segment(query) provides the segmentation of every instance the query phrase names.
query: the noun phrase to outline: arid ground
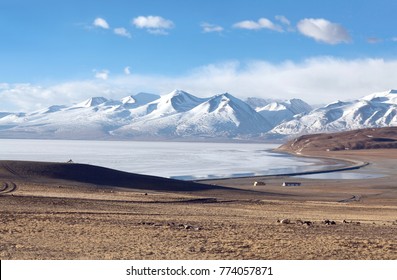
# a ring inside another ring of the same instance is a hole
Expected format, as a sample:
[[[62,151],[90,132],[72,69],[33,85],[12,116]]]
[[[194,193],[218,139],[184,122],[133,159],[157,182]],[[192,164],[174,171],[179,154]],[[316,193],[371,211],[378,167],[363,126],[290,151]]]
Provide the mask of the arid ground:
[[[372,163],[366,167],[348,172],[384,175],[379,178],[347,180],[330,180],[274,177],[231,179],[200,182],[206,185],[192,183],[141,177],[104,169],[73,164],[51,164],[4,161],[0,162],[0,259],[7,259],[397,259],[397,194],[396,149],[376,150],[316,152],[311,155],[341,158]],[[281,187],[283,181],[299,181],[303,185],[292,187]],[[267,185],[253,186],[253,181],[263,181]]]

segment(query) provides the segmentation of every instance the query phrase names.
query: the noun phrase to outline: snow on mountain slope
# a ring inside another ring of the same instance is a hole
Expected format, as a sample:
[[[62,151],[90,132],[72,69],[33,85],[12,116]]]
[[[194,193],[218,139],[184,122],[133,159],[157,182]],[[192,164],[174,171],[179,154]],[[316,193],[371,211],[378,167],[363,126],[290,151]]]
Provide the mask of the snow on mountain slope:
[[[159,96],[143,93],[132,96],[128,96],[119,100],[111,100],[101,97],[94,97],[69,107],[63,106],[52,106],[48,108],[31,113],[22,115],[13,114],[5,116],[0,119],[0,137],[60,138],[73,139],[94,139],[107,138],[115,136],[123,138],[132,134],[143,135],[166,135],[171,130],[162,128],[170,122],[174,128],[176,123],[171,116],[176,115],[176,119],[180,119],[180,115],[188,111],[207,100],[206,98],[199,98],[180,90],[176,90],[164,96]],[[171,136],[175,135],[171,132]]]
[[[71,107],[74,108],[85,108],[97,106],[104,103],[108,101],[106,98],[102,97],[93,97],[84,101],[73,106]]]
[[[358,100],[347,102],[338,101],[314,110],[308,114],[295,116],[293,120],[281,124],[275,127],[271,132],[285,135],[324,132],[331,132],[349,130],[370,127],[397,126],[397,91],[391,89],[390,91],[375,93],[364,97]]]
[[[303,101],[304,100],[293,98],[295,99],[291,99],[285,102],[284,102],[289,110],[290,110],[295,114],[308,113],[314,109],[310,106],[310,105]]]
[[[17,125],[21,122],[19,120],[23,119],[23,118],[25,115],[25,113],[13,113],[3,112],[5,113],[0,113],[0,132],[3,131],[5,131],[14,127],[19,126]]]
[[[255,97],[249,97],[245,99],[244,102],[248,104],[252,109],[257,110],[255,109],[260,108],[264,107],[270,103],[279,101],[277,100],[271,99],[267,99]]]
[[[298,99],[294,99],[282,102],[278,101],[269,103],[255,110],[247,103],[227,93],[214,96],[210,98],[199,98],[181,90],[176,90],[168,94],[161,96],[143,93],[123,98],[119,100],[111,100],[101,97],[94,97],[77,104],[70,106],[54,105],[47,108],[30,113],[0,113],[0,137],[7,138],[46,138],[69,139],[135,139],[216,138],[245,138],[265,136],[274,136],[332,131],[340,131],[368,127],[397,126],[397,91],[393,90],[369,95],[359,100],[346,102],[338,101],[309,112],[311,106]]]
[[[167,137],[175,137],[176,133],[177,122],[181,117],[182,114],[192,109],[208,99],[199,98],[181,90],[175,90],[170,93],[162,96],[155,100],[137,108],[130,110],[131,114],[133,120],[128,124],[111,131],[109,134],[120,137],[152,137],[156,136]]]
[[[62,110],[66,108],[67,108],[67,106],[61,105],[53,105],[49,107],[44,109],[33,112],[29,115],[43,114],[47,114],[57,112]]]
[[[261,108],[257,108],[256,111],[261,114],[264,118],[268,120],[270,124],[274,127],[283,122],[287,121],[292,120],[295,115],[300,114],[305,114],[309,113],[312,109],[312,107],[303,101],[299,99],[293,99],[282,102],[277,102],[277,101],[270,103],[265,106]]]
[[[174,92],[164,96],[159,100],[148,105],[156,104],[157,108],[147,115],[136,119],[130,124],[122,127],[112,132],[115,135],[143,136],[180,137],[233,137],[239,135],[257,134],[265,132],[271,128],[269,124],[257,113],[245,103],[229,94],[223,94],[215,96],[209,99],[204,99],[198,98],[184,92]]]
[[[69,107],[56,105],[37,111],[27,114],[15,114],[9,115],[0,119],[0,136],[4,137],[41,138],[78,139],[93,139],[108,138],[110,131],[127,124],[133,119],[131,115],[130,106],[123,103],[128,97],[122,99],[122,101],[115,100],[111,100],[101,97],[94,97]],[[145,104],[145,100],[152,100],[159,96],[146,94],[140,94],[136,99],[141,104]],[[132,99],[137,96],[129,96]]]
[[[271,125],[260,115],[247,104],[244,102],[227,93],[218,95],[201,104],[183,116],[178,127],[178,132],[181,134],[226,136],[249,135],[253,135],[263,133],[271,129]]]
[[[96,107],[90,107],[74,108],[73,110],[69,107],[61,110],[50,112],[44,109],[42,113],[36,112],[22,116],[13,116],[13,119],[5,120],[0,118],[0,128],[3,122],[7,123],[8,129],[4,131],[0,130],[0,136],[23,138],[36,138],[81,139],[96,139],[106,137],[108,129],[113,129],[118,120],[114,115],[105,110],[101,110]]]
[[[380,102],[388,104],[397,104],[397,90],[392,90],[394,89],[384,92],[379,92],[368,95],[362,98],[364,100],[366,100],[374,102]]]
[[[193,108],[199,104],[207,100],[208,99],[203,98],[199,98],[181,90],[175,90],[168,94],[164,95],[153,101],[131,110],[131,116],[137,121],[148,121],[152,119],[157,119],[165,117],[171,115],[187,111]]]
[[[139,93],[137,94],[132,96],[128,96],[121,99],[121,101],[123,108],[129,109],[132,108],[136,108],[143,105],[147,104],[160,98],[160,96],[158,95],[147,93]]]

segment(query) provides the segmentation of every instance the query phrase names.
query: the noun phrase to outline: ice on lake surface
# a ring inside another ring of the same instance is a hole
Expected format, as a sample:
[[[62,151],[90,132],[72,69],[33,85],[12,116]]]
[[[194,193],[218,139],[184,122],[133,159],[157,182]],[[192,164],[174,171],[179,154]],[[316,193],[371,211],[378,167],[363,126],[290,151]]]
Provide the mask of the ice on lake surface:
[[[328,173],[323,173],[315,174],[303,175],[295,176],[296,178],[315,179],[341,179],[345,180],[354,179],[367,179],[380,178],[385,176],[386,175],[378,174],[373,174],[357,172],[356,173],[350,172],[330,172]]]
[[[278,146],[273,144],[231,143],[174,142],[113,141],[91,141],[57,140],[0,139],[0,160],[27,160],[38,161],[67,162],[70,158],[76,163],[83,163],[102,166],[129,172],[181,179],[185,180],[250,176],[269,175],[316,170],[328,167],[324,162],[318,159],[295,157],[283,154],[273,153],[272,150]],[[337,166],[336,162],[333,167]]]

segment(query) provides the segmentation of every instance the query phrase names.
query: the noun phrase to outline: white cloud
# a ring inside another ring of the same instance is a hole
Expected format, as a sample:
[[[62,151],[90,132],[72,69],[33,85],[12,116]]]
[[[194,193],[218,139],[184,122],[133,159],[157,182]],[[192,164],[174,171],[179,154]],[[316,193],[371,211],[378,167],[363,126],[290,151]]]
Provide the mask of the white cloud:
[[[120,28],[116,28],[113,30],[115,34],[123,37],[131,38],[131,34],[127,31],[128,30],[122,27],[118,27]]]
[[[96,27],[102,28],[105,29],[109,29],[110,27],[106,20],[102,18],[98,18],[100,17],[96,18],[93,22],[93,26]]]
[[[367,42],[371,44],[375,44],[383,42],[383,39],[375,37],[369,37],[368,39],[367,37]]]
[[[315,39],[316,41],[323,42],[328,44],[332,44],[347,43],[351,42],[351,38],[348,32],[344,27],[340,25],[321,18],[317,19],[309,18],[305,18],[307,19],[300,20],[297,25],[298,31],[302,34],[308,37]]]
[[[265,61],[254,61],[247,63],[243,63],[236,61],[207,65],[193,70],[185,75],[178,76],[140,75],[132,72],[130,75],[108,76],[109,72],[104,73],[108,80],[96,79],[58,84],[47,86],[24,84],[0,84],[0,111],[30,111],[54,104],[64,104],[69,105],[86,99],[93,96],[103,96],[107,98],[119,99],[129,94],[137,93],[142,91],[163,94],[170,92],[176,88],[183,89],[196,95],[205,97],[224,92],[229,92],[238,97],[243,98],[251,96],[282,99],[295,98],[300,98],[312,104],[328,103],[337,100],[357,99],[373,92],[386,90],[397,87],[397,60],[389,60],[370,58],[366,59],[346,60],[329,57],[316,57],[299,63],[288,61],[276,64]]]
[[[132,24],[136,27],[142,29],[147,29],[149,33],[156,34],[164,35],[169,34],[165,31],[174,27],[174,23],[171,20],[165,19],[159,16],[153,16],[149,15],[151,16],[141,16],[137,17],[132,20]]]
[[[277,20],[283,24],[288,26],[290,25],[290,21],[284,16],[282,15],[279,15],[275,16],[276,21]]]
[[[147,29],[148,33],[156,35],[167,35],[169,34],[166,30],[162,29],[148,29],[148,31]]]
[[[275,19],[279,22],[284,26],[284,30],[291,32],[294,32],[295,30],[293,26],[291,26],[291,23],[289,19],[282,15],[277,15],[276,14]]]
[[[30,84],[7,84],[7,88],[0,88],[0,111],[19,112],[29,112],[47,107],[53,105],[70,105],[77,103],[94,96],[105,96],[111,98],[117,98],[124,95],[132,94],[127,88],[118,88],[114,85],[109,85],[108,81],[96,80],[89,80],[87,81],[71,81],[66,83],[62,83],[49,86],[45,86]]]
[[[103,80],[108,80],[109,76],[109,72],[110,73],[108,70],[104,69],[105,70],[96,71],[98,70],[93,70],[95,74],[95,78]]]
[[[234,28],[245,29],[251,30],[268,29],[280,32],[284,31],[282,27],[278,25],[273,23],[273,22],[266,18],[261,18],[257,21],[246,20],[244,21],[238,22],[233,25]]]
[[[221,26],[208,23],[202,23],[201,26],[204,33],[219,32],[221,32],[225,29]]]
[[[131,71],[130,66],[126,66],[124,69],[124,74],[129,75],[131,74]]]

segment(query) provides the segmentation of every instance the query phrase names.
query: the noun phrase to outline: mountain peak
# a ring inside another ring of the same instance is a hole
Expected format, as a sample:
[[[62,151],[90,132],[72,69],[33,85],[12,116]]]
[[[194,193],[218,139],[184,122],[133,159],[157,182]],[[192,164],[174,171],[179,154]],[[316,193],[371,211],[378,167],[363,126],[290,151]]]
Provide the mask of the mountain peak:
[[[220,96],[226,97],[230,99],[236,99],[236,97],[235,97],[231,94],[227,92],[220,94]]]
[[[123,105],[122,107],[127,109],[131,109],[139,107],[154,101],[160,98],[160,96],[153,94],[141,92],[135,95],[130,95],[125,97],[121,99],[121,101]]]
[[[213,99],[222,101],[226,102],[230,101],[234,101],[238,100],[238,99],[229,93],[227,92],[219,94],[218,94],[211,98],[209,99]],[[239,100],[242,102],[244,101]]]
[[[141,92],[137,94],[130,97],[135,101],[135,104],[139,106],[146,104],[147,104],[156,100],[160,98],[160,96],[155,94]]]
[[[96,106],[104,103],[108,101],[109,100],[103,97],[92,97],[80,103],[73,107],[84,107],[86,108]]]
[[[270,103],[277,101],[277,100],[272,99],[268,99],[253,97],[248,97],[248,98],[244,100],[247,104],[251,106],[254,110],[256,110],[264,107]]]
[[[265,119],[247,104],[241,100],[228,93],[221,93],[210,98],[205,102],[199,105],[190,111],[183,120],[184,124],[180,128],[186,131],[191,131],[198,134],[202,133],[207,135],[229,137],[234,137],[238,135],[258,135],[269,130],[271,128]]]
[[[258,112],[265,111],[265,110],[270,111],[275,111],[286,110],[288,109],[286,105],[281,102],[279,102],[275,101],[275,102],[270,103],[265,106],[264,107],[259,109]]]
[[[377,92],[366,96],[361,99],[363,100],[379,102],[389,102],[396,103],[397,99],[397,90],[392,89],[387,91],[381,92]]]
[[[348,102],[340,101],[342,100],[338,100],[333,102],[332,102],[324,106],[323,108],[328,109],[339,107],[343,106],[348,104]]]
[[[136,103],[136,101],[133,96],[129,96],[122,98],[121,101],[123,104],[132,104]]]
[[[180,90],[175,90],[170,93],[164,96],[163,97],[163,102],[168,103],[170,102],[173,108],[178,112],[185,112],[190,110],[198,105],[203,102],[207,100],[208,99],[203,98],[199,98],[184,91]]]
[[[166,96],[175,96],[188,95],[192,95],[184,91],[179,89],[176,89],[174,90]]]

